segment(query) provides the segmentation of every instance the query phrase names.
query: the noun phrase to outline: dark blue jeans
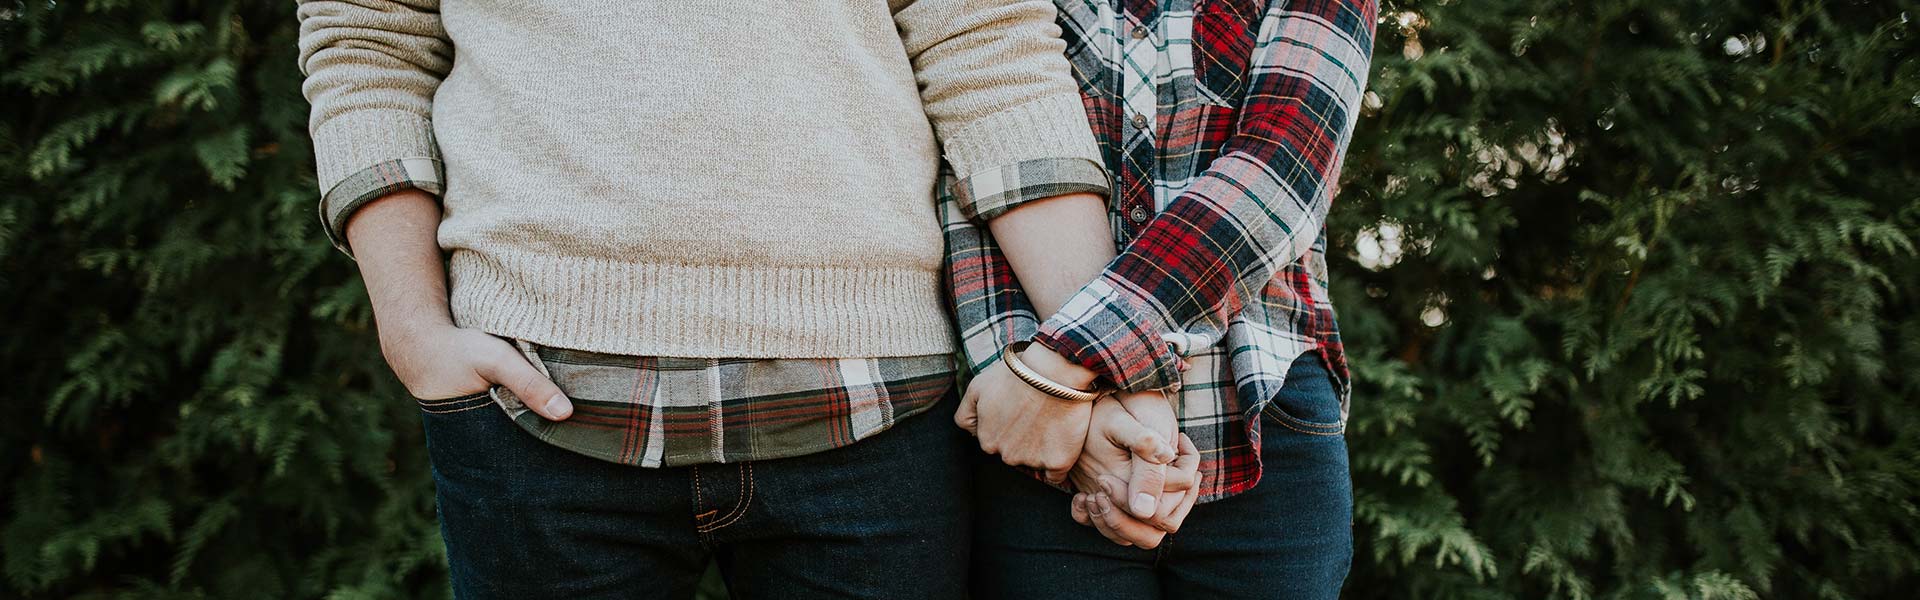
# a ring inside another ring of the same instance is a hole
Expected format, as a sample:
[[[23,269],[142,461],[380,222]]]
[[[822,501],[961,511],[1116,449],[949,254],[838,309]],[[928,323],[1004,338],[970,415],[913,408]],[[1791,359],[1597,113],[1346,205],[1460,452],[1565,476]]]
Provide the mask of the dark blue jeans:
[[[423,416],[454,591],[459,599],[689,598],[711,557],[717,558],[733,598],[960,598],[966,585],[970,515],[969,437],[952,425],[953,398],[878,435],[843,448],[800,457],[753,462],[650,469],[605,462],[543,443],[510,421],[485,395],[435,404]]]
[[[976,451],[975,595],[980,598],[1236,598],[1337,599],[1352,556],[1352,492],[1343,427],[1321,435],[1315,427],[1288,428],[1267,414],[1262,427],[1263,476],[1253,490],[1195,507],[1181,528],[1153,551],[1119,546],[1070,518],[1069,496]],[[1308,424],[1341,424],[1338,399],[1321,361],[1310,354],[1292,365],[1285,386],[1269,409]]]

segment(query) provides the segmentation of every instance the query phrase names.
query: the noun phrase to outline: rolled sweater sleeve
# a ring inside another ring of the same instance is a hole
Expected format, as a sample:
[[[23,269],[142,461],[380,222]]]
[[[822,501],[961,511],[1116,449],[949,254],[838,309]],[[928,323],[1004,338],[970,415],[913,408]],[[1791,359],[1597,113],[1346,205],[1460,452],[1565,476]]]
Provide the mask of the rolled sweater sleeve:
[[[352,255],[343,232],[352,212],[371,199],[402,189],[419,189],[439,196],[444,178],[431,123],[432,96],[451,67],[454,49],[441,24],[438,0],[300,0],[297,6],[299,66],[305,77],[301,91],[312,105],[308,127],[313,140],[321,202],[319,212],[325,231],[336,247]]]
[[[1077,192],[1105,193],[1111,188],[1059,35],[1056,9],[1049,0],[891,0],[894,19],[915,71],[923,105],[957,178],[951,189],[965,215],[995,214],[1025,199]]]
[[[1344,0],[1306,3],[1271,0],[1264,14],[1249,70],[1250,81],[1239,121],[1215,161],[1132,239],[1106,269],[1039,327],[1038,342],[1101,374],[1125,390],[1178,389],[1181,355],[1216,345],[1228,321],[1248,301],[1256,301],[1278,271],[1298,260],[1319,240],[1367,80],[1377,4],[1372,0]]]

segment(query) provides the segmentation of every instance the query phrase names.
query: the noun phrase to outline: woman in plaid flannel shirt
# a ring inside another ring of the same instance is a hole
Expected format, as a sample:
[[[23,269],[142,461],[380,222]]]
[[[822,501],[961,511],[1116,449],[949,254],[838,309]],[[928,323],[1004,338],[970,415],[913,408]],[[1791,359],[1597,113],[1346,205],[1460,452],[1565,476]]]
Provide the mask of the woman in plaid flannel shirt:
[[[1337,597],[1351,558],[1352,495],[1343,436],[1351,385],[1327,289],[1324,222],[1365,87],[1378,8],[1376,0],[1057,0],[1072,62],[1115,190],[1106,209],[1119,255],[1063,302],[1035,303],[1014,272],[1047,261],[1044,221],[1065,213],[1039,208],[1049,176],[1030,172],[994,172],[952,182],[942,203],[952,290],[968,363],[979,375],[969,399],[1008,393],[1000,354],[1010,343],[1035,340],[1030,359],[1065,358],[1122,391],[1096,406],[1074,482],[1098,481],[1088,466],[1129,455],[1100,432],[1103,424],[1131,418],[1167,431],[1177,418],[1182,454],[1197,454],[1197,485],[1173,485],[1139,514],[1125,501],[1126,484],[1086,485],[1072,498],[989,458],[978,465],[974,592],[982,597]],[[1041,321],[1033,305],[1059,306]]]

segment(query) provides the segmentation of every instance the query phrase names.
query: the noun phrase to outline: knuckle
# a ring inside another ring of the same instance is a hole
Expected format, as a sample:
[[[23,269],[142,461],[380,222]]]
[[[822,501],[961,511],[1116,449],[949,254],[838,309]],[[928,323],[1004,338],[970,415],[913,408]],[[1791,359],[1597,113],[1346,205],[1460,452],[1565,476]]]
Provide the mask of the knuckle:
[[[487,344],[471,348],[465,353],[466,358],[473,361],[501,365],[508,364],[510,360],[519,358],[518,353],[509,346],[503,345]]]

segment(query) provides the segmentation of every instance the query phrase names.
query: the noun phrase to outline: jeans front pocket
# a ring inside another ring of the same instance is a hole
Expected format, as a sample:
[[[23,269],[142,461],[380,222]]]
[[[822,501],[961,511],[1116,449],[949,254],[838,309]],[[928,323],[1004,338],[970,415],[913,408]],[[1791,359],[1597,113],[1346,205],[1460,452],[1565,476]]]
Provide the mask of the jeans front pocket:
[[[414,399],[419,408],[429,456],[437,477],[446,469],[457,469],[477,461],[484,462],[483,457],[498,451],[499,447],[511,439],[504,434],[512,434],[515,427],[499,407],[491,390],[442,399]]]
[[[482,454],[481,447],[490,445],[494,425],[490,422],[500,408],[494,408],[492,388],[490,390],[435,400],[412,399],[420,408],[420,427],[426,431],[426,455],[434,464],[435,469],[467,460],[474,454]]]
[[[1290,367],[1283,387],[1262,411],[1270,420],[1291,431],[1311,435],[1335,436],[1343,434],[1346,424],[1342,414],[1340,399],[1319,352],[1311,350],[1296,358]]]

